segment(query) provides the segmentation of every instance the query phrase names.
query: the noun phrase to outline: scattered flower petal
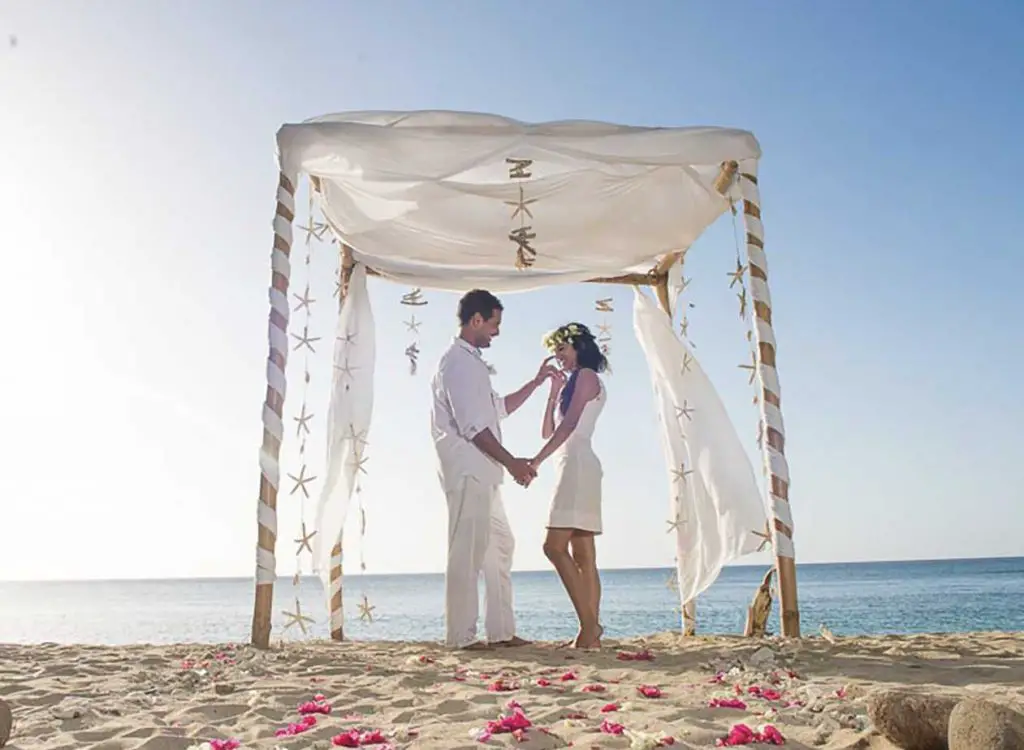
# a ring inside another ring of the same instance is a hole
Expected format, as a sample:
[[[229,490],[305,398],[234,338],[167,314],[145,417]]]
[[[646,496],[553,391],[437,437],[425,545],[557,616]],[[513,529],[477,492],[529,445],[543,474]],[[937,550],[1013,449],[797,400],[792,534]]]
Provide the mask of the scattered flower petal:
[[[637,692],[647,698],[658,698],[662,697],[662,692],[658,687],[651,685],[641,685],[637,687]]]

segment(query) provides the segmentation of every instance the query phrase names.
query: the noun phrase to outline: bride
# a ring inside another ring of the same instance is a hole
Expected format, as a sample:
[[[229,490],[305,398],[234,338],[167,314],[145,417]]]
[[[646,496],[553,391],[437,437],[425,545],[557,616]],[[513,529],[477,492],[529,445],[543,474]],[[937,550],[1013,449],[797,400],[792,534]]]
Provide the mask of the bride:
[[[580,323],[569,323],[548,334],[543,341],[552,354],[545,362],[555,359],[562,369],[549,368],[551,391],[542,421],[542,438],[548,442],[530,462],[535,470],[549,457],[554,457],[557,475],[543,551],[557,571],[575,609],[579,622],[579,632],[571,645],[578,648],[599,648],[603,629],[599,621],[601,586],[596,561],[595,536],[602,533],[601,498],[602,466],[591,445],[591,437],[606,400],[605,388],[598,374],[607,368],[607,360],[590,330]]]

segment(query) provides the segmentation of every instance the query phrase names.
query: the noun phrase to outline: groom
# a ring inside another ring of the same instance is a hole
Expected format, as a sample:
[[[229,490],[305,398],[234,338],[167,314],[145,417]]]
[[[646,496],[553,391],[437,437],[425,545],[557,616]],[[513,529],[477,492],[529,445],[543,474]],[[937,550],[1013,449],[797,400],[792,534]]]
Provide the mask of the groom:
[[[489,347],[493,338],[499,336],[503,307],[497,296],[480,289],[465,293],[458,305],[459,333],[441,359],[432,382],[433,403],[431,427],[439,462],[439,474],[448,506],[448,555],[446,573],[446,642],[449,647],[477,650],[493,646],[520,646],[528,642],[515,635],[511,575],[514,540],[499,492],[505,468],[516,482],[527,487],[537,474],[525,458],[513,457],[502,445],[499,421],[516,411],[548,376],[550,367],[544,365],[534,378],[514,393],[501,398],[491,387],[489,366],[482,359],[480,350]],[[479,601],[478,582],[482,571],[486,592],[485,625],[488,644],[476,640]]]

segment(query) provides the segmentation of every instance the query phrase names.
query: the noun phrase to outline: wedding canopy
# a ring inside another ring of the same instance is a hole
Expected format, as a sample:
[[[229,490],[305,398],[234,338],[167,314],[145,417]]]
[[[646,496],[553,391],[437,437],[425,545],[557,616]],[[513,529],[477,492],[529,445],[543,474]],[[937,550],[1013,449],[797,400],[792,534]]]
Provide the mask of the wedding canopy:
[[[713,582],[724,565],[771,542],[777,555],[784,635],[799,635],[788,481],[757,178],[760,148],[752,133],[724,128],[647,128],[578,121],[529,124],[493,115],[428,111],[343,113],[283,126],[277,136],[280,173],[274,226],[267,396],[265,400],[253,643],[269,643],[271,598],[275,576],[276,506],[288,342],[290,258],[295,187],[301,174],[307,174],[327,225],[342,247],[343,304],[338,320],[328,432],[327,472],[319,495],[312,549],[315,567],[331,596],[332,633],[340,633],[340,541],[372,417],[375,340],[367,277],[376,275],[402,284],[460,292],[481,287],[497,292],[515,292],[574,282],[628,283],[635,286],[634,328],[649,364],[667,464],[668,528],[676,535],[678,584],[681,603],[690,602]],[[672,304],[683,286],[682,265],[686,250],[713,221],[741,201],[746,231],[746,263],[739,263],[735,278],[751,301],[752,374],[758,384],[766,491],[763,499],[751,464],[715,390],[686,343],[673,331]],[[662,310],[642,290],[653,286]]]

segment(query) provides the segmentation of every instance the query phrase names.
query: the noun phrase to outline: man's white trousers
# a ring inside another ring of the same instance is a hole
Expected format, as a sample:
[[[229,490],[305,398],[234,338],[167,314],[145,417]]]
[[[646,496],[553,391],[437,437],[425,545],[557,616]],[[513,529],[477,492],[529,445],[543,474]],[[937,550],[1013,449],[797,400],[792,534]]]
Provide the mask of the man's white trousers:
[[[448,556],[446,572],[446,643],[452,647],[464,647],[476,640],[479,605],[479,578],[483,575],[485,587],[485,627],[488,641],[493,643],[510,639],[515,635],[511,572],[515,544],[502,501],[499,486],[482,484],[472,477],[467,476],[460,479],[455,488],[446,488],[448,511]]]

